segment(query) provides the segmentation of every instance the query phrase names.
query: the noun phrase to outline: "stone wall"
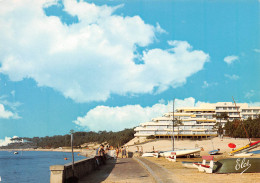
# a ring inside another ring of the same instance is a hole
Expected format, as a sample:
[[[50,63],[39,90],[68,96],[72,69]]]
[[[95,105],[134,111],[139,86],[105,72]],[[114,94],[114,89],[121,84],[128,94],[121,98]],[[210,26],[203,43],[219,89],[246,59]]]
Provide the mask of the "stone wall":
[[[99,158],[100,157],[95,157],[91,158],[87,158],[79,161],[74,162],[74,170],[73,172],[72,163],[70,163],[63,165],[54,165],[50,166],[50,172],[51,170],[50,177],[50,183],[65,183],[76,182],[75,180],[79,179],[85,176],[90,172],[95,169],[99,166],[101,161]]]

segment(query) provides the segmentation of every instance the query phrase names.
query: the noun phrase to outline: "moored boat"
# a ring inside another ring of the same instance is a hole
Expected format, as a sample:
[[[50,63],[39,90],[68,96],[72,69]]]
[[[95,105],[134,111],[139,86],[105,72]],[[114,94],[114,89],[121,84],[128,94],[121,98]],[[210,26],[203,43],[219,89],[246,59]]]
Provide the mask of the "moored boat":
[[[220,149],[216,149],[218,150],[214,150],[207,152],[211,155],[215,155],[219,153]]]
[[[201,148],[197,148],[193,149],[183,149],[179,150],[169,151],[160,152],[160,156],[168,157],[174,155],[172,154],[176,153],[176,157],[178,157],[192,154],[197,153],[201,151]]]
[[[243,156],[252,156],[254,154],[252,153],[239,153],[241,154],[237,154],[233,155],[238,157],[239,156],[245,157]]]
[[[229,154],[231,155],[243,153],[248,152],[248,151],[258,147],[260,146],[260,141],[258,141],[251,143],[247,144],[247,145],[235,150],[230,152]]]
[[[182,166],[186,167],[187,168],[197,169],[197,167],[193,166],[193,163],[201,163],[199,162],[194,162],[186,161],[182,161]]]
[[[257,151],[251,151],[250,153],[256,154],[260,154],[260,150],[255,150]]]
[[[245,158],[234,158],[222,159],[214,163],[213,173],[252,173],[260,173],[260,158],[247,158],[243,157]]]
[[[147,152],[143,154],[142,157],[158,157],[159,155],[159,153],[157,152]]]

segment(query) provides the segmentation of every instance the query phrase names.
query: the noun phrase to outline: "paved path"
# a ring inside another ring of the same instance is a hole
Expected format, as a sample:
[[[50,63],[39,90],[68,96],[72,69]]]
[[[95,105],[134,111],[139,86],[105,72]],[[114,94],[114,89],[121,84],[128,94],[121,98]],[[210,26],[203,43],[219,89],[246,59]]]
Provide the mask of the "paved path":
[[[107,161],[107,164],[100,167],[100,170],[96,170],[92,172],[88,175],[80,180],[79,183],[96,183],[103,182],[108,183],[112,182],[123,183],[151,183],[155,182],[153,178],[149,173],[142,165],[132,158],[123,158],[125,159],[111,160]]]
[[[179,183],[181,182],[177,180],[176,177],[175,178],[172,172],[171,172],[167,169],[163,167],[162,166],[152,162],[144,158],[136,158],[137,161],[141,164],[148,170],[151,175],[153,175],[155,182],[160,183]]]

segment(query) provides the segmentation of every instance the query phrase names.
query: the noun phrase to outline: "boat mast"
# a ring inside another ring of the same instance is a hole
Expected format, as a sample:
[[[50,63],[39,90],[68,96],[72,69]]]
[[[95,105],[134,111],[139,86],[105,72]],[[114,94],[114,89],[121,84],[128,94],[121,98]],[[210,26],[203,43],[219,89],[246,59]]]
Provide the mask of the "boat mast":
[[[172,126],[173,130],[172,135],[173,140],[172,149],[174,152],[174,103],[175,99],[173,99],[173,116],[172,123],[173,121]]]
[[[245,132],[246,132],[246,134],[249,140],[250,145],[251,143],[251,141],[247,132],[244,125],[239,111],[238,112],[238,108],[234,99],[232,95],[233,102],[234,100],[235,107],[239,116],[240,120]]]

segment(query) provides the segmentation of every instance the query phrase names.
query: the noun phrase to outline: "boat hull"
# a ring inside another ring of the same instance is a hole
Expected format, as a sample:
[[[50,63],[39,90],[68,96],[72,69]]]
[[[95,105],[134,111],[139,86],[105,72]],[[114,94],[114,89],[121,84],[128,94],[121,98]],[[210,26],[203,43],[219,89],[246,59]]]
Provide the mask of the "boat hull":
[[[181,150],[169,151],[162,152],[161,151],[160,156],[162,156],[166,157],[173,156],[173,153],[176,153],[176,157],[184,156],[187,155],[197,153],[201,151],[201,149],[199,148],[195,148],[197,149],[185,149]]]
[[[158,157],[158,153],[148,152],[146,153],[145,153],[141,156],[144,157]]]
[[[260,171],[260,158],[247,158],[243,157],[245,158],[235,158],[223,159],[216,162],[215,162],[213,170],[214,173],[242,173],[259,173]]]
[[[209,151],[210,156],[211,155],[215,155],[219,153],[219,150],[211,150],[213,151]]]
[[[194,162],[182,161],[182,166],[186,168],[196,169],[198,168],[192,165],[195,163],[202,163],[200,162]]]
[[[241,154],[236,154],[233,156],[239,157],[252,156],[254,154],[252,153],[239,153]]]

